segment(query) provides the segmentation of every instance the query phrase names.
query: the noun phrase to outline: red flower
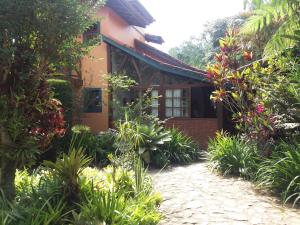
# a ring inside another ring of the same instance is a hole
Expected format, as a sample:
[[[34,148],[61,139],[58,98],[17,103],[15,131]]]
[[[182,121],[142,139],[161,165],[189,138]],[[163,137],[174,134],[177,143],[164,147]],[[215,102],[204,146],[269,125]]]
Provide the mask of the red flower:
[[[253,53],[251,52],[244,51],[243,58],[244,56],[244,60],[249,61],[251,61],[253,58]]]
[[[260,114],[264,111],[264,107],[262,103],[260,103],[257,105],[257,109],[256,110],[258,114]]]

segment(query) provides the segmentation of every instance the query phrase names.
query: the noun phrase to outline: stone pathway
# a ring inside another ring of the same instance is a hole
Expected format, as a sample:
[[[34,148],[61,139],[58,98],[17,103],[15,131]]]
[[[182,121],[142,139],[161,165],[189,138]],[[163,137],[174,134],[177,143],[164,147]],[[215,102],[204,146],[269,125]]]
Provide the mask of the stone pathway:
[[[158,173],[152,172],[155,189],[162,194],[164,200],[160,208],[165,217],[159,225],[190,225],[194,224],[201,225],[226,225],[257,225],[261,224],[276,225],[300,225],[300,209],[294,209],[282,207],[275,198],[256,193],[251,183],[238,178],[224,178],[213,173],[207,167],[207,163],[199,163],[184,167],[178,167]]]

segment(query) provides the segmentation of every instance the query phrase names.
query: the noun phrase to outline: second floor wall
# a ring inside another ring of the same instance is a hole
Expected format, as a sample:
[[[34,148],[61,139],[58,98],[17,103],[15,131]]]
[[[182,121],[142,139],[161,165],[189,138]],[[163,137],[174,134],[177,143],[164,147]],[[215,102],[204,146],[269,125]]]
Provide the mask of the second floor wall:
[[[110,8],[106,6],[105,6],[100,9],[99,10],[97,15],[99,19],[100,21],[101,19],[100,26],[100,30],[101,34],[106,36],[117,41],[130,47],[134,47],[134,40],[137,39],[140,41],[145,42],[145,40],[144,36],[138,29],[133,26],[130,25],[114,11]]]

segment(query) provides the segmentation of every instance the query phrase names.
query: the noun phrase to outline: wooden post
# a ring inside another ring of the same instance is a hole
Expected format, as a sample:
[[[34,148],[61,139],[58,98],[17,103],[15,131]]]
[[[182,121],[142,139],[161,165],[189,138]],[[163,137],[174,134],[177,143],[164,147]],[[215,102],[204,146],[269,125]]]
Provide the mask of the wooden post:
[[[217,114],[218,124],[218,128],[219,130],[223,129],[224,123],[223,125],[224,120],[223,117],[224,119],[223,112],[224,108],[223,110],[223,104],[222,102],[218,102],[217,105]]]

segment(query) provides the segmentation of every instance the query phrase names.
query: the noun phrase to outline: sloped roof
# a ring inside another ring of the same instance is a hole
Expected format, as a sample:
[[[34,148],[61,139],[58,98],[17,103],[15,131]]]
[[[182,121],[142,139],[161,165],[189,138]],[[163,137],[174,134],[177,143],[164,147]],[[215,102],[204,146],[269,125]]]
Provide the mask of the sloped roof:
[[[107,37],[103,35],[102,38],[104,42],[112,46],[117,48],[126,53],[137,59],[142,61],[147,64],[159,70],[176,75],[197,80],[208,83],[209,82],[206,77],[206,72],[188,65],[182,62],[159,50],[151,46],[137,40],[135,40],[135,47],[137,48],[132,48],[123,44],[122,44],[117,41]]]
[[[145,28],[148,25],[154,22],[154,19],[144,6],[137,0],[108,0],[106,4],[106,6],[110,7],[112,9],[126,21],[127,21],[129,25],[132,25]]]

